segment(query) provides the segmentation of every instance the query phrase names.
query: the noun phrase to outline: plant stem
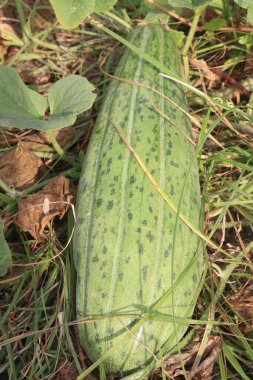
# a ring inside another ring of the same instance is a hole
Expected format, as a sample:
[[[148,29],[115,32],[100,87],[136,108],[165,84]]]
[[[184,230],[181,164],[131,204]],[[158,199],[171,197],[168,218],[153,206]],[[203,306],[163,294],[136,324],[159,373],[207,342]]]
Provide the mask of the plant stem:
[[[16,0],[16,7],[17,11],[20,21],[23,35],[26,36],[26,19],[24,11],[22,2],[20,0]]]
[[[197,26],[200,16],[205,7],[204,5],[203,7],[199,7],[195,12],[195,13],[191,27],[188,35],[182,52],[183,56],[186,56],[187,54],[193,39]]]

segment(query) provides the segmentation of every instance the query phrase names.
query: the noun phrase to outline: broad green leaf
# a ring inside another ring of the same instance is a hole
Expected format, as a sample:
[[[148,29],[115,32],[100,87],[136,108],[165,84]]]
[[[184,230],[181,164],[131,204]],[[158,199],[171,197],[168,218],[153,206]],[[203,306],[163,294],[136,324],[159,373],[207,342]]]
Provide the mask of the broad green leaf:
[[[168,0],[168,4],[171,5],[176,8],[177,7],[182,8],[180,7],[193,8],[197,8],[206,4],[208,4],[212,3],[212,0],[211,1],[209,0]]]
[[[252,6],[252,0],[235,0],[235,1],[239,6],[243,8],[247,8],[251,6]]]
[[[94,12],[100,13],[104,13],[110,10],[117,2],[117,0],[95,0],[95,3]]]
[[[4,237],[3,229],[4,227],[4,223],[2,219],[0,219],[0,277],[4,276],[7,272],[7,271],[12,264],[12,257],[11,252],[7,243]]]
[[[249,7],[247,13],[247,18],[249,22],[253,25],[253,5]]]
[[[226,20],[219,18],[215,18],[210,21],[206,23],[203,25],[203,29],[210,31],[213,31],[223,27],[226,25]]]
[[[236,3],[241,7],[247,9],[247,17],[249,22],[253,24],[253,1],[251,0],[235,0]]]
[[[87,79],[79,75],[70,75],[54,83],[51,87],[48,94],[48,101],[50,109],[50,113],[56,116],[59,114],[69,114],[71,113],[78,114],[87,110],[91,107],[95,99],[96,95],[92,92],[95,88]]]
[[[78,75],[71,75],[54,83],[49,91],[48,100],[41,95],[29,89],[21,80],[14,69],[0,64],[0,126],[7,127],[15,127],[21,129],[32,129],[46,131],[60,129],[71,125],[75,122],[77,115],[89,109],[92,105],[96,96],[93,92],[94,88],[87,79]],[[47,120],[45,118],[45,113],[48,107],[50,107],[50,114]]]
[[[0,65],[0,125],[3,126],[10,127],[14,126],[20,128],[32,128],[32,120],[36,122],[36,120],[42,119],[48,106],[47,101],[43,96],[29,89],[22,81],[14,69],[4,65]]]
[[[78,26],[88,15],[94,11],[95,0],[50,0],[51,3],[57,18],[62,25],[66,28],[74,28]]]

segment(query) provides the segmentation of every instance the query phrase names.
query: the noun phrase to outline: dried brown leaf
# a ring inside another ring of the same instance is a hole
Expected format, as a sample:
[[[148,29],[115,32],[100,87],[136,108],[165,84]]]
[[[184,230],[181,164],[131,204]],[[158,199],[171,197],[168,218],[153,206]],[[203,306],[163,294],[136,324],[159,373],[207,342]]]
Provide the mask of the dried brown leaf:
[[[218,83],[220,82],[221,78],[210,70],[205,60],[201,59],[199,60],[195,58],[191,58],[190,61],[191,65],[193,68],[201,71],[208,82],[208,89],[210,89],[217,86]]]
[[[58,363],[56,375],[55,373],[55,380],[76,380],[76,379],[79,374],[73,363],[67,360],[66,360]]]
[[[251,289],[247,289],[243,295],[240,294],[229,301],[230,303],[233,307],[248,324],[247,326],[243,323],[240,321],[238,321],[239,327],[244,333],[247,333],[253,331],[253,290]],[[237,320],[239,319],[237,316]]]
[[[43,237],[43,233],[47,224],[57,216],[61,219],[69,208],[71,203],[74,203],[75,190],[68,178],[62,176],[56,179],[37,193],[29,196],[25,199],[20,200],[18,203],[18,214],[15,222],[18,226],[27,231],[36,239],[39,240]]]
[[[22,146],[24,146],[29,149],[35,149],[47,147],[51,145],[51,140],[49,136],[46,132],[37,132],[37,133],[30,135],[24,136],[21,138]],[[58,130],[52,132],[56,139],[59,145],[63,148],[67,145],[72,141],[76,134],[76,129],[72,127],[67,127],[62,129]]]
[[[188,349],[180,354],[176,354],[168,358],[165,363],[165,370],[168,377],[173,379],[183,375],[183,372],[181,363],[183,362],[185,368],[188,375],[191,380],[208,380],[212,373],[213,367],[216,362],[221,349],[221,341],[220,337],[210,337],[202,357],[202,360],[199,366],[192,372],[191,368],[196,358],[199,349],[201,344],[201,339],[200,335],[197,335]]]
[[[17,146],[16,148],[0,156],[0,177],[8,186],[13,187],[18,190],[22,190],[31,187],[38,179],[41,174],[44,170],[44,165],[41,159],[32,152],[31,151],[20,146]]]
[[[29,61],[20,62],[18,66],[17,67],[17,71],[22,80],[27,84],[39,85],[48,83],[51,79],[51,74],[49,70],[48,70],[46,66],[41,66],[39,62],[35,61],[31,61],[27,60]]]

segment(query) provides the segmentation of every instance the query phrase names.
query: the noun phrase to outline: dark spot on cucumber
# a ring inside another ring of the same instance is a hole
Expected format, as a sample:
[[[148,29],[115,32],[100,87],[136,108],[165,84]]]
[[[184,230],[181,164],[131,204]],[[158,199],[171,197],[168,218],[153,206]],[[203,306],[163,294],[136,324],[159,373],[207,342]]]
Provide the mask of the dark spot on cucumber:
[[[93,263],[95,263],[99,261],[98,255],[95,255],[92,260]]]
[[[141,228],[139,226],[136,230],[137,233],[141,233]]]
[[[130,184],[134,184],[136,181],[136,177],[135,176],[131,176],[130,179]]]
[[[171,166],[176,167],[174,168],[179,168],[178,162],[177,164],[175,161],[171,160],[170,162]]]
[[[128,212],[128,221],[131,221],[133,218],[133,214],[130,212]]]
[[[148,339],[149,342],[154,340],[155,339],[153,334],[151,334]]]
[[[102,277],[103,278],[105,279],[107,276],[106,272],[103,272]]]
[[[174,196],[175,194],[174,187],[172,184],[170,190],[170,195]]]
[[[149,212],[152,213],[153,213],[153,210],[151,206],[149,206]]]
[[[169,149],[167,149],[166,154],[166,155],[170,156],[168,155],[171,155],[171,150]]]
[[[114,181],[117,182],[119,178],[119,176],[114,176]]]
[[[184,293],[184,295],[186,298],[190,296],[191,295],[191,291],[189,290],[185,290]]]
[[[154,175],[156,171],[157,170],[153,169],[151,171],[151,175],[154,176]]]
[[[119,281],[121,281],[122,283],[123,279],[123,272],[120,272],[119,275]]]
[[[165,258],[169,257],[169,252],[167,248],[164,252],[164,256]]]
[[[157,283],[157,290],[160,290],[161,288],[161,278],[160,278]]]
[[[118,160],[122,160],[123,156],[124,155],[120,154],[119,153]]]
[[[142,222],[142,225],[146,226],[147,224],[147,220],[145,218]]]
[[[102,263],[102,266],[105,267],[108,265],[107,259],[106,261],[105,259]]]
[[[113,195],[111,196],[115,195],[115,189],[114,188],[110,191],[110,195]]]
[[[125,263],[128,264],[130,262],[131,258],[130,256],[127,256],[126,260],[125,258]]]
[[[104,293],[101,294],[101,298],[104,299],[107,297],[107,293],[102,292]]]
[[[141,255],[143,254],[144,250],[143,244],[138,240],[137,239],[138,250],[138,254]]]
[[[101,199],[97,199],[96,206],[99,207],[103,204],[103,200],[100,198]]]
[[[151,242],[154,240],[154,236],[150,230],[146,235],[147,239]]]
[[[152,119],[151,120],[155,119],[155,116],[154,115],[150,115],[149,114],[148,119]]]
[[[193,282],[196,283],[197,281],[197,275],[195,272],[192,277]]]
[[[146,265],[144,265],[142,269],[143,279],[145,281],[146,281],[148,272],[148,266]]]
[[[102,253],[105,254],[106,254],[108,250],[107,246],[104,245],[102,249]]]
[[[113,207],[113,201],[111,201],[113,200],[109,201],[107,206],[107,210],[111,210]]]
[[[130,192],[129,194],[129,198],[132,198],[134,194],[132,193],[134,192]]]

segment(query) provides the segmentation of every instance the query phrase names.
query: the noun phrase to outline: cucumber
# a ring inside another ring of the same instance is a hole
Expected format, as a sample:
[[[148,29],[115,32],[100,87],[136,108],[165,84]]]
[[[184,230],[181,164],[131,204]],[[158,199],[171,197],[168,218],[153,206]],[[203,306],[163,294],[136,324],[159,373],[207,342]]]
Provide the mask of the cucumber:
[[[78,324],[79,337],[91,361],[95,361],[107,354],[103,364],[107,373],[120,375],[133,373],[144,367],[151,361],[172,350],[184,335],[188,326],[178,323],[180,318],[191,318],[199,292],[199,285],[203,271],[202,258],[203,254],[200,240],[180,218],[176,224],[177,217],[153,185],[117,132],[121,133],[137,153],[159,185],[191,223],[199,228],[200,208],[200,189],[197,163],[192,142],[191,126],[187,116],[182,110],[187,110],[184,90],[179,84],[158,75],[158,70],[132,51],[126,50],[114,75],[146,86],[140,86],[115,79],[111,80],[90,141],[84,162],[79,185],[77,207],[77,221],[74,236],[74,251],[76,259],[77,281],[77,318],[94,317],[94,322]],[[173,37],[162,25],[141,25],[134,28],[130,42],[180,76],[180,56]],[[151,91],[147,86],[152,86],[175,103],[170,102],[156,92]],[[183,192],[183,186],[186,176],[188,181]],[[145,322],[139,315],[146,316]]]

